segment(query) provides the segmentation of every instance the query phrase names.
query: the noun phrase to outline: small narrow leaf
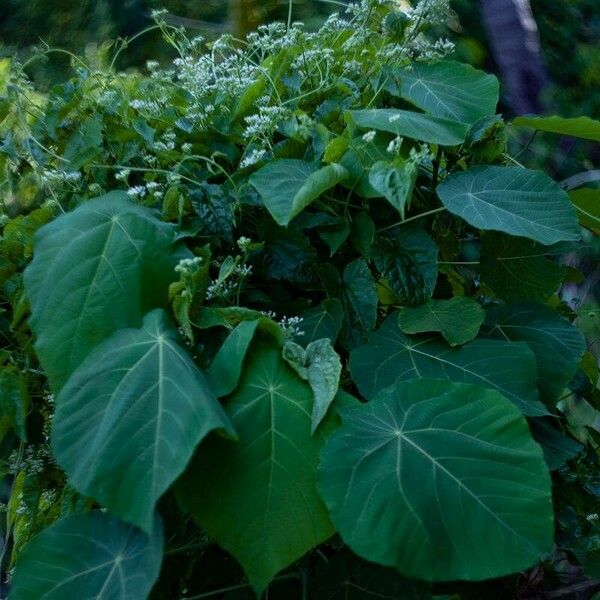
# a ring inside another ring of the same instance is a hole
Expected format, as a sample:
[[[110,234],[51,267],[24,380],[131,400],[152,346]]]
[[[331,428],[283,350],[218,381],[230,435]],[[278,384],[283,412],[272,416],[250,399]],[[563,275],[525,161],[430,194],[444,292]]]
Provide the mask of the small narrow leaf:
[[[512,124],[516,126],[521,126],[531,128],[536,130],[574,137],[600,142],[600,121],[592,119],[586,116],[571,118],[565,118],[557,116],[542,117],[529,115],[530,116],[520,116],[513,120]]]
[[[71,484],[81,493],[102,502],[113,514],[148,531],[152,526],[155,503],[185,468],[197,445],[210,431],[220,428],[234,436],[233,429],[206,380],[183,349],[178,346],[176,332],[161,309],[146,315],[142,329],[122,329],[94,349],[69,380],[57,398],[52,434],[53,450],[58,462],[68,475]]]
[[[276,574],[333,534],[333,529],[316,488],[316,471],[321,449],[335,422],[327,419],[312,437],[310,432],[313,397],[311,389],[282,359],[280,347],[258,337],[251,346],[239,385],[227,401],[226,409],[239,435],[239,442],[234,442],[213,436],[203,444],[179,484],[178,493],[183,504],[204,530],[239,561],[259,597]]]
[[[396,109],[374,109],[354,110],[347,113],[348,119],[359,127],[365,129],[385,131],[399,136],[403,136],[420,141],[447,146],[455,146],[465,141],[468,129],[467,125],[448,119],[420,113]]]
[[[259,193],[265,206],[277,223],[282,226],[287,226],[292,219],[322,194],[342,181],[348,176],[347,170],[339,164],[332,164],[321,168],[316,164],[294,159],[279,159],[265,166],[251,176],[250,182]]]
[[[574,241],[579,239],[579,228],[575,214],[566,192],[544,173],[517,167],[477,166],[464,172],[451,175],[437,187],[437,193],[446,208],[473,226],[481,229],[501,231],[516,236],[526,237],[545,245],[549,245],[561,241]]]
[[[217,397],[225,396],[232,392],[236,387],[240,377],[244,360],[248,349],[259,324],[259,320],[252,321],[242,321],[229,335],[215,356],[206,374],[213,391]]]
[[[101,600],[145,600],[158,576],[162,559],[163,539],[161,523],[157,522],[151,537],[105,513],[91,512],[61,519],[34,537],[24,548],[19,557],[11,585],[10,600],[31,600],[35,599],[56,600],[94,598]]]
[[[415,63],[412,68],[400,71],[397,76],[400,81],[400,95],[420,108],[433,115],[471,124],[484,117],[494,114],[499,97],[499,82],[494,76],[475,69],[469,65],[453,61],[443,61],[435,63]]]
[[[492,578],[527,569],[553,548],[553,519],[551,482],[540,447],[533,441],[526,422],[513,405],[497,392],[473,385],[421,380],[394,385],[378,394],[372,401],[342,412],[343,424],[332,436],[324,449],[319,474],[319,487],[336,528],[351,549],[365,559],[396,568],[404,575],[430,581],[477,580]]]
[[[455,297],[448,300],[430,300],[424,305],[417,307],[405,307],[399,311],[398,322],[401,330],[406,333],[413,334],[436,331],[441,333],[448,343],[453,346],[463,344],[470,341],[476,337],[485,317],[485,312],[476,301],[466,297]]]
[[[473,383],[498,391],[513,402],[526,416],[540,416],[548,413],[539,400],[536,382],[536,365],[534,356],[526,343],[478,339],[457,348],[450,348],[444,341],[433,338],[409,338],[402,333],[398,325],[398,313],[394,313],[387,318],[378,330],[370,336],[368,343],[352,351],[350,361],[350,368],[353,379],[364,398],[370,399],[387,387],[399,381],[428,378]]]

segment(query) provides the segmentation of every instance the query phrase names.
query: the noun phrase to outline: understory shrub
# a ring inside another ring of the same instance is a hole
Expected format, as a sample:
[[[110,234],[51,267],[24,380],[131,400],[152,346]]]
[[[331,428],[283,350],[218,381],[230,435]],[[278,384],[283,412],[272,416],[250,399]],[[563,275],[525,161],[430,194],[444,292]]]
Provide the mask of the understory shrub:
[[[445,2],[424,0],[411,10],[383,0],[367,0],[329,18],[316,34],[295,23],[267,25],[242,41],[226,36],[209,45],[155,19],[179,57],[168,67],[149,62],[146,74],[119,73],[109,64],[74,59],[74,76],[42,97],[25,78],[22,64],[3,64],[0,106],[0,182],[4,216],[0,252],[2,360],[0,368],[1,450],[6,501],[2,561],[10,580],[10,598],[244,598],[269,592],[271,598],[427,598],[455,593],[466,597],[507,597],[546,589],[581,573],[598,577],[598,367],[575,320],[593,319],[559,297],[562,283],[581,281],[583,275],[560,260],[593,244],[598,225],[598,189],[579,189],[569,195],[545,174],[526,168],[506,152],[507,126],[497,113],[498,85],[496,78],[450,59],[451,43],[428,38],[427,29],[445,20]],[[600,139],[600,124],[589,119],[520,119],[520,126]],[[502,584],[460,584],[502,577]]]

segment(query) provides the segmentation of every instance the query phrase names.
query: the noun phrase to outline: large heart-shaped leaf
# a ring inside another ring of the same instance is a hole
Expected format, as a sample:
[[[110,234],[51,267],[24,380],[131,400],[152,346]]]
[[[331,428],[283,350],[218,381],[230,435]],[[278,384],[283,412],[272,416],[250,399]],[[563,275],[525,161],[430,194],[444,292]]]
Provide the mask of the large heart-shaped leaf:
[[[425,142],[449,146],[461,144],[465,140],[468,129],[467,125],[448,119],[420,113],[396,109],[368,109],[348,111],[347,118],[360,128],[383,131]]]
[[[415,63],[410,70],[402,70],[398,75],[400,82],[400,95],[420,108],[433,115],[471,124],[486,116],[494,114],[499,96],[499,82],[494,76],[475,69],[469,65],[453,61],[444,61],[432,64]]]
[[[401,329],[406,333],[413,334],[437,331],[441,333],[448,343],[453,346],[466,343],[476,337],[485,317],[485,312],[475,300],[467,297],[454,297],[448,300],[429,300],[426,304],[416,307],[405,307],[400,310],[398,321]]]
[[[296,159],[280,159],[266,165],[251,176],[250,182],[259,193],[265,206],[277,223],[286,227],[292,219],[322,194],[342,181],[348,176],[348,172],[343,166],[336,164],[320,167],[316,164]]]
[[[600,121],[585,117],[565,118],[554,115],[547,117],[543,117],[531,115],[518,117],[513,120],[512,124],[518,126],[522,126],[541,131],[580,138],[600,142]]]
[[[556,292],[563,278],[564,267],[548,256],[561,254],[563,243],[551,248],[544,246],[525,238],[517,238],[497,232],[485,232],[481,240],[481,280],[501,298],[507,301],[533,300],[544,301]]]
[[[398,325],[398,313],[393,313],[384,322],[379,329],[370,336],[368,343],[352,351],[350,362],[351,375],[362,395],[370,399],[386,388],[398,381],[426,378],[473,383],[494,389],[509,399],[527,416],[543,415],[548,413],[539,401],[536,384],[536,363],[532,352],[525,343],[478,339],[457,348],[451,348],[444,341],[434,338],[411,338],[403,334]]]
[[[202,445],[179,485],[179,497],[203,529],[240,562],[259,596],[276,573],[328,538],[333,532],[326,510],[316,491],[316,471],[320,451],[332,427],[332,421],[327,419],[311,437],[311,414],[313,407],[313,395],[310,387],[281,359],[281,350],[265,340],[257,339],[251,347],[239,385],[228,401],[226,409],[240,437],[237,443],[213,437]]]
[[[504,340],[527,342],[536,357],[538,374],[538,384],[545,400],[549,402],[557,399],[576,372],[586,349],[585,339],[581,332],[554,310],[545,305],[534,303],[524,303],[512,305],[498,305],[490,307],[487,311],[486,321],[483,330],[488,337]]]
[[[546,245],[562,241],[573,241],[579,239],[579,228],[575,214],[567,195],[554,181],[541,171],[534,171],[518,167],[478,166],[461,173],[451,175],[437,187],[437,193],[446,208],[475,227],[488,230],[497,230],[516,236],[526,237]]]
[[[92,351],[82,365],[76,370],[58,396],[53,424],[52,441],[55,456],[77,490],[101,502],[113,513],[147,531],[152,527],[155,503],[184,469],[201,439],[211,430],[221,428],[233,435],[233,428],[204,377],[184,350],[177,345],[177,334],[161,309],[148,313],[141,329],[124,329],[114,334]]]
[[[342,411],[343,425],[333,435],[323,451],[319,477],[319,488],[338,532],[355,553],[373,562],[395,567],[405,575],[431,581],[462,579],[477,580],[501,576],[529,567],[553,547],[553,517],[550,479],[540,447],[532,440],[527,424],[514,405],[497,392],[477,386],[428,380],[397,384],[381,392],[371,402]]]
[[[29,322],[36,337],[35,349],[53,387],[59,389],[92,348],[117,329],[140,326],[144,312],[167,304],[168,285],[174,278],[174,267],[184,251],[174,249],[174,226],[161,222],[149,209],[133,204],[124,192],[113,192],[105,196],[89,201],[41,228],[35,236],[34,258],[23,276],[32,314]]]
[[[163,538],[161,525],[158,521],[151,536],[105,513],[93,512],[85,514],[74,515],[61,519],[37,535],[25,546],[18,559],[11,586],[10,600],[31,600],[35,599],[56,600],[94,598],[100,600],[144,600],[148,595],[159,573],[162,557]]]

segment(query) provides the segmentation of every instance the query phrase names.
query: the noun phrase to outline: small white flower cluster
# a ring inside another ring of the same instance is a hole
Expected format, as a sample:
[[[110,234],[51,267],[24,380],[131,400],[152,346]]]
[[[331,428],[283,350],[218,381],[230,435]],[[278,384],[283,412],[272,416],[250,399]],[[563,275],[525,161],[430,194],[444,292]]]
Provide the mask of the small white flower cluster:
[[[266,156],[267,152],[265,149],[253,149],[250,153],[246,154],[240,163],[240,168],[243,169],[257,164]]]
[[[135,110],[142,112],[152,113],[150,114],[157,115],[161,110],[160,104],[154,100],[147,100],[135,99],[130,101],[129,106]]]
[[[400,136],[398,136],[392,140],[388,145],[387,148],[387,152],[391,154],[398,154],[401,148],[403,143],[403,138]]]
[[[150,195],[156,199],[161,199],[163,196],[163,185],[155,181],[150,181],[142,185],[131,186],[127,191],[128,195],[133,198],[142,199],[149,195]],[[126,180],[129,175],[129,170],[118,172],[115,177],[120,180]]]
[[[145,186],[141,185],[137,185],[132,187],[127,190],[127,194],[131,197],[134,198],[138,198],[140,199],[145,197],[147,192],[147,190]]]
[[[13,450],[9,456],[8,461],[8,466],[9,472],[15,474],[20,471],[24,471],[30,475],[36,475],[43,472],[48,464],[53,464],[53,460],[49,448],[43,445],[36,446],[30,445],[25,448],[22,457],[17,450]]]
[[[433,42],[422,36],[418,36],[411,44],[414,59],[420,61],[438,61],[444,58],[454,52],[455,47],[454,43],[447,39],[439,39],[434,41]]]
[[[154,142],[152,147],[154,151],[159,152],[167,151],[171,151],[175,150],[176,144],[176,135],[175,131],[171,130],[167,130],[162,134],[161,139]]]
[[[211,282],[206,291],[206,299],[209,300],[217,298],[227,299],[233,295],[238,285],[231,279],[220,280],[216,279]]]
[[[115,178],[119,181],[127,181],[131,173],[131,169],[122,169],[115,174]]]
[[[203,258],[198,256],[197,257],[181,259],[175,267],[174,269],[176,273],[181,274],[190,274],[194,272],[203,262]]]
[[[51,169],[47,169],[43,171],[41,178],[43,183],[47,184],[58,183],[63,183],[74,184],[78,182],[82,179],[82,174],[78,171],[67,171]]]
[[[370,143],[373,142],[376,136],[376,131],[372,130],[370,130],[363,135],[362,138],[366,143]]]
[[[283,316],[279,323],[278,323],[282,330],[285,335],[290,338],[298,337],[303,336],[305,332],[300,329],[300,326],[303,321],[303,317],[291,317]]]
[[[240,250],[240,251],[245,252],[244,253],[248,251],[250,245],[251,245],[252,241],[251,239],[245,236],[241,236],[236,242],[236,244]]]
[[[248,140],[255,138],[270,138],[280,123],[291,116],[290,110],[280,106],[260,106],[258,114],[251,115],[245,118],[246,127],[243,133],[244,138]]]

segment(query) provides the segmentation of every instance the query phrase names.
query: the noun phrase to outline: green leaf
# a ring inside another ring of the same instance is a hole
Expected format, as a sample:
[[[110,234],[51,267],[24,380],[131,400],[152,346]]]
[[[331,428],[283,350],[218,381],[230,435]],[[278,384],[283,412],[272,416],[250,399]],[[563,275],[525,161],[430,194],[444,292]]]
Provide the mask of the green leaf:
[[[436,284],[438,273],[438,247],[428,234],[418,226],[410,225],[398,227],[394,230],[390,237],[381,237],[376,240],[372,253],[375,264],[388,287],[398,298],[401,303],[412,306],[422,304],[432,294]]]
[[[541,131],[553,133],[585,139],[600,142],[600,121],[592,119],[586,116],[571,118],[565,118],[557,116],[542,117],[538,116],[520,116],[512,121],[512,125],[526,127]]]
[[[497,577],[528,568],[553,547],[553,517],[550,479],[540,448],[532,439],[526,422],[517,409],[499,393],[473,385],[421,380],[395,385],[383,391],[369,403],[342,412],[343,424],[332,436],[324,449],[319,474],[319,488],[331,514],[332,521],[344,540],[355,553],[371,561],[396,568],[404,575],[430,581],[477,580]]]
[[[529,420],[530,429],[533,437],[542,448],[547,465],[550,470],[555,470],[560,468],[569,460],[573,458],[583,450],[583,446],[557,429],[552,424],[556,419],[546,419],[537,418]]]
[[[309,344],[305,349],[301,346],[293,342],[287,342],[284,346],[282,356],[300,377],[308,382],[313,392],[314,402],[311,418],[311,434],[313,434],[325,416],[338,391],[342,367],[339,355],[335,351],[329,339],[320,339]]]
[[[22,441],[27,441],[26,421],[30,406],[30,400],[25,379],[16,368],[8,366],[0,367],[0,441],[8,428],[12,428]]]
[[[447,119],[420,113],[402,110],[381,108],[377,109],[354,110],[347,113],[347,119],[360,128],[383,131],[425,142],[447,146],[454,146],[464,142],[468,131],[468,125]]]
[[[430,300],[424,305],[417,307],[405,307],[400,310],[398,318],[399,328],[406,333],[413,334],[436,331],[441,333],[446,340],[451,346],[460,345],[470,341],[476,337],[485,317],[485,312],[476,301],[466,297],[455,297],[448,300]]]
[[[453,61],[443,61],[432,64],[416,63],[409,69],[401,70],[397,76],[400,81],[400,96],[430,114],[470,124],[495,113],[499,97],[499,82],[494,76],[475,69],[469,65]]]
[[[305,347],[312,342],[324,338],[328,339],[334,344],[341,329],[344,315],[342,306],[339,300],[332,298],[328,298],[317,306],[309,310],[302,315],[302,321],[299,326],[299,330],[304,334],[298,338],[299,343]]]
[[[74,373],[57,398],[52,434],[53,450],[58,462],[68,475],[71,483],[80,493],[90,496],[104,504],[112,513],[148,531],[152,526],[155,503],[185,468],[197,445],[211,430],[221,428],[233,435],[234,431],[206,380],[186,352],[177,345],[177,335],[162,310],[155,310],[145,317],[142,329],[121,329],[92,351],[84,362]]]
[[[351,240],[356,250],[364,257],[368,257],[375,238],[376,230],[374,222],[367,212],[360,212],[355,217],[352,224]]]
[[[443,379],[455,382],[464,382],[478,384],[500,392],[528,416],[541,416],[548,413],[538,398],[536,382],[536,365],[534,356],[526,343],[478,339],[457,348],[451,348],[443,341],[433,338],[409,338],[402,333],[398,325],[398,313],[393,313],[384,322],[380,328],[370,336],[368,343],[352,351],[350,361],[351,374],[361,393],[366,399],[371,399],[382,390],[398,381],[406,381],[412,379]]]
[[[411,161],[405,161],[401,159],[397,159],[393,162],[388,162],[380,161],[374,164],[369,173],[369,181],[373,188],[386,198],[393,207],[397,209],[402,219],[404,219],[405,211],[410,202],[414,186],[417,178],[418,170],[417,165]]]
[[[10,600],[31,600],[35,599],[54,600],[93,598],[101,600],[142,600],[147,598],[160,570],[163,544],[162,527],[158,521],[151,537],[105,513],[91,512],[86,514],[74,515],[61,519],[34,537],[24,548],[19,557],[11,585]]]
[[[462,218],[471,225],[481,229],[502,231],[512,235],[530,238],[542,244],[548,245],[561,241],[574,241],[579,239],[579,228],[575,214],[567,195],[555,182],[542,172],[515,167],[478,166],[464,172],[451,175],[437,187],[437,193],[445,207],[454,214]]]
[[[260,195],[266,208],[278,224],[286,227],[294,217],[326,191],[339,183],[349,175],[346,169],[338,164],[332,164],[320,168],[317,164],[295,159],[279,159],[268,164],[252,175],[249,181]]]
[[[538,383],[543,399],[550,403],[556,401],[566,386],[576,373],[586,348],[585,338],[580,331],[554,310],[545,305],[534,303],[524,303],[520,304],[491,306],[487,310],[486,321],[482,331],[490,338],[512,341],[526,342],[533,352],[537,363]]]
[[[102,197],[90,200],[41,228],[36,234],[34,258],[24,274],[26,292],[30,302],[32,315],[29,322],[36,337],[35,349],[54,389],[58,390],[74,370],[96,345],[119,328],[140,326],[144,312],[168,304],[168,286],[175,278],[174,268],[180,257],[189,256],[175,247],[173,226],[160,222],[149,209],[133,204],[124,192],[113,192]]]
[[[229,335],[215,356],[206,374],[213,391],[218,398],[232,393],[238,383],[246,354],[260,320],[253,321],[242,321]]]
[[[331,422],[327,421],[311,437],[312,390],[284,361],[279,348],[258,338],[251,347],[239,385],[228,401],[226,409],[239,435],[238,443],[212,436],[203,444],[179,484],[178,491],[181,501],[205,531],[240,562],[259,597],[277,572],[286,567],[334,533],[316,489],[316,472],[320,451],[331,429]]]
[[[482,237],[481,264],[481,279],[487,285],[501,298],[510,302],[522,300],[537,300],[543,302],[555,293],[562,281],[564,268],[557,262],[546,257],[550,254],[555,254],[560,248],[551,248],[545,247],[525,238],[517,238],[494,232],[486,232]]]
[[[576,211],[580,224],[596,232],[600,230],[600,189],[582,188],[569,193],[571,201]]]
[[[343,344],[347,347],[354,347],[365,339],[366,333],[372,330],[376,323],[378,299],[374,281],[366,261],[361,258],[353,261],[345,267],[342,277],[341,299],[344,310],[344,318],[341,335]]]

